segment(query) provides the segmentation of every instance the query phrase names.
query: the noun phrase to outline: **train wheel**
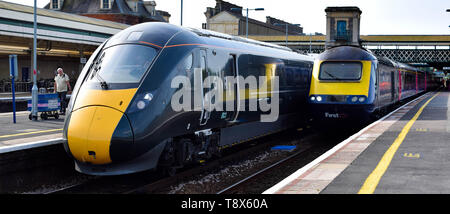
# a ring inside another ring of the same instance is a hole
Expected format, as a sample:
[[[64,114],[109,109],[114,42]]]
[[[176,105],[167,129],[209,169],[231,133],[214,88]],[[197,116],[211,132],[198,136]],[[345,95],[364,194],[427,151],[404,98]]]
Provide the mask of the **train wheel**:
[[[164,174],[171,177],[176,175],[177,169],[178,168],[172,167],[166,167],[168,168],[164,168]]]
[[[46,120],[48,119],[48,115],[45,113],[41,113],[40,117],[41,115],[41,119]]]
[[[165,175],[172,176],[176,174],[177,169],[181,168],[185,165],[193,161],[194,148],[190,139],[184,138],[179,139],[171,139],[167,142],[165,150],[161,156],[159,161],[159,165],[163,170]]]
[[[29,116],[29,120],[38,120],[38,117],[37,116],[33,116],[30,112]]]
[[[163,171],[165,175],[170,175],[175,173],[173,169],[176,163],[176,153],[173,141],[173,139],[169,139],[164,150],[159,159],[159,163],[158,161],[159,166]]]

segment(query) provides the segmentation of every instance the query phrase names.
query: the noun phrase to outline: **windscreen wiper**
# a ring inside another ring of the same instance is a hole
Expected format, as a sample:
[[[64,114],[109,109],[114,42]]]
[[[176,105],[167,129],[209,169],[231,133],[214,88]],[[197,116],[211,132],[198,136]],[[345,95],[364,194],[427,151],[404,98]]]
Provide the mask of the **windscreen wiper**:
[[[106,90],[107,88],[108,90],[108,85],[104,79],[103,79],[99,73],[100,67],[101,69],[100,62],[98,61],[96,61],[92,72],[94,73],[91,75],[94,75],[100,83],[101,87]]]
[[[102,78],[98,71],[95,71],[95,75],[96,77],[99,81],[102,88],[103,89],[107,90],[108,89],[108,85],[106,81]]]
[[[335,79],[336,80],[343,80],[333,75],[327,71],[322,71],[325,72],[327,74],[331,77]]]
[[[93,74],[98,79],[102,88],[103,89],[107,90],[108,89],[108,85],[106,81],[103,79],[99,73],[99,71],[101,67],[101,63],[103,59],[104,55],[104,52],[97,61],[96,59],[95,65],[94,63]]]

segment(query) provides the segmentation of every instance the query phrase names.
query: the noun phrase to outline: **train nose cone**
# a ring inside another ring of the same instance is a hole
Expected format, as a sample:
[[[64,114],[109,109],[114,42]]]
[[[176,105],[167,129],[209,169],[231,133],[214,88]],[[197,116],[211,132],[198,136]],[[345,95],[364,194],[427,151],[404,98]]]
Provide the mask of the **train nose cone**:
[[[133,136],[128,122],[125,115],[121,112],[113,108],[102,106],[88,106],[77,110],[72,113],[67,135],[68,145],[73,156],[79,161],[84,163],[101,164],[107,164],[112,162],[110,151],[113,142],[123,138],[128,138],[128,141],[133,141]],[[119,130],[120,135],[117,137],[114,136],[118,131]]]

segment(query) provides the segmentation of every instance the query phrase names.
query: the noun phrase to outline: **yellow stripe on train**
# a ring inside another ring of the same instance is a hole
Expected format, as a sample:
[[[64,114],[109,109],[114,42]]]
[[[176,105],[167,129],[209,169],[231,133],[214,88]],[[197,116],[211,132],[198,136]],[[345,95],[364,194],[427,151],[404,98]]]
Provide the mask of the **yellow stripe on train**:
[[[360,81],[332,81],[334,82],[327,81],[323,81],[319,80],[319,73],[321,64],[325,61],[315,61],[314,65],[311,82],[311,86],[309,95],[364,95],[368,97],[371,72],[371,61],[357,61],[362,63],[363,67],[362,68],[362,75]]]

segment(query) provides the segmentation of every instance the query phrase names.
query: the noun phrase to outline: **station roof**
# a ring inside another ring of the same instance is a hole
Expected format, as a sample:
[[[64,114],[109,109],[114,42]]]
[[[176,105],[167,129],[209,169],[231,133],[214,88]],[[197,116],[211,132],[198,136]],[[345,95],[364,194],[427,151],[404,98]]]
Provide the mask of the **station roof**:
[[[37,8],[37,15],[44,17],[50,17],[59,19],[94,25],[111,28],[122,30],[128,27],[128,25],[123,24],[109,21],[92,18],[89,17],[72,14],[56,11],[45,9]],[[34,12],[33,7],[29,6],[12,3],[8,2],[0,1],[0,9],[19,12],[22,13],[33,14]],[[16,18],[21,18],[19,17],[13,17]]]
[[[50,10],[37,8],[37,36],[38,42],[37,46],[38,50],[38,54],[65,56],[74,56],[79,55],[79,51],[84,51],[87,55],[108,38],[129,26],[124,24],[72,14]],[[22,54],[27,55],[31,49],[30,42],[34,35],[33,25],[34,21],[34,7],[0,1],[0,55],[9,54]]]

